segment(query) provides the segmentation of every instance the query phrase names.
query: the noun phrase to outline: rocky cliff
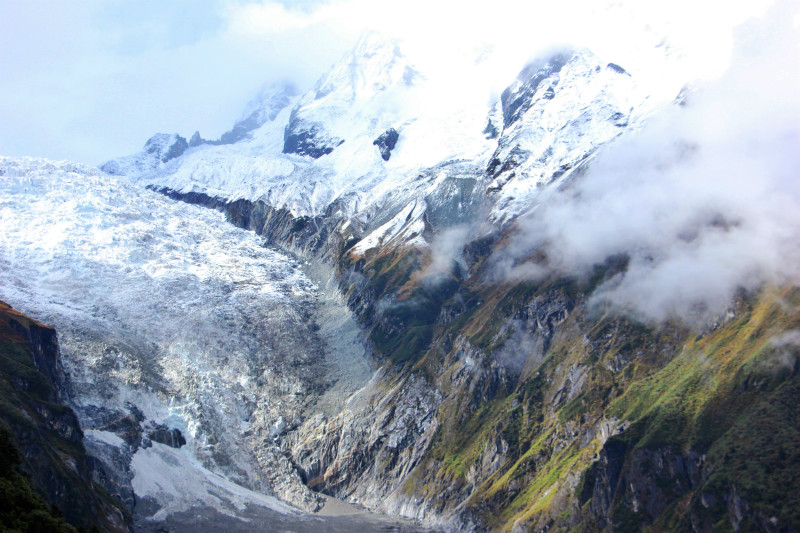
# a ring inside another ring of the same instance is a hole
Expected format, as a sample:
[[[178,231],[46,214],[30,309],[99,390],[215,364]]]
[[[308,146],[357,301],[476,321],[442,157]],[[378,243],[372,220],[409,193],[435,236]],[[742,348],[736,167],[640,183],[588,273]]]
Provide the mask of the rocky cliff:
[[[314,415],[288,434],[283,444],[306,483],[316,490],[387,512],[417,518],[431,525],[471,530],[560,531],[720,531],[725,530],[794,531],[798,524],[795,474],[800,458],[793,449],[797,412],[791,399],[798,384],[798,346],[791,336],[800,319],[800,302],[796,288],[776,288],[740,295],[733,306],[713,323],[691,328],[680,322],[651,327],[621,315],[595,308],[588,302],[599,285],[627,268],[625,257],[611,259],[585,278],[554,273],[543,282],[487,283],[489,254],[504,235],[485,237],[468,244],[468,267],[425,278],[422,274],[431,260],[428,250],[387,248],[367,258],[353,253],[323,219],[310,234],[303,223],[263,224],[274,217],[236,219],[242,208],[228,207],[229,217],[261,230],[272,242],[306,255],[338,260],[340,288],[386,364],[378,378],[337,416]]]
[[[104,472],[97,460],[87,454],[83,444],[83,435],[75,413],[63,403],[64,377],[55,330],[17,312],[0,301],[0,346],[2,401],[0,412],[3,447],[4,512],[12,522],[2,523],[5,528],[35,531],[40,527],[55,531],[71,530],[57,518],[61,515],[67,523],[82,529],[97,527],[106,531],[130,531],[130,517],[118,502],[111,497],[102,485]],[[48,504],[37,509],[36,496],[21,498],[27,484]],[[32,514],[26,515],[23,509],[29,509]]]

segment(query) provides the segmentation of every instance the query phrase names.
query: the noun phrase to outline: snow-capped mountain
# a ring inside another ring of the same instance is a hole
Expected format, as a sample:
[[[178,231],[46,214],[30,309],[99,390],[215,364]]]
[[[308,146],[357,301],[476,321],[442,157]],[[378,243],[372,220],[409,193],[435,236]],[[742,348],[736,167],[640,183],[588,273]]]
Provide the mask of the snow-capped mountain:
[[[583,167],[600,148],[627,130],[638,128],[655,109],[672,103],[683,80],[669,80],[676,90],[655,96],[621,65],[602,60],[587,49],[560,49],[545,54],[509,76],[511,83],[498,97],[481,105],[464,105],[467,79],[442,80],[435,71],[426,72],[403,54],[397,41],[369,32],[309,90],[299,96],[281,86],[267,90],[247,106],[240,121],[218,141],[204,141],[197,133],[187,147],[181,136],[162,137],[172,143],[156,153],[145,152],[103,164],[105,172],[122,172],[137,185],[227,210],[228,218],[271,237],[279,246],[290,244],[272,234],[309,231],[322,254],[335,255],[337,246],[347,246],[350,261],[363,261],[402,249],[432,249],[434,270],[448,271],[451,259],[458,259],[462,273],[468,266],[447,239],[466,241],[477,236],[457,227],[482,221],[500,228],[536,206],[549,190]],[[432,432],[430,424],[406,420],[389,431],[392,439],[407,442],[406,431]],[[425,406],[412,408],[426,413],[435,409],[441,397],[414,381]],[[395,489],[390,478],[370,497],[363,493],[357,499],[375,505]],[[399,498],[384,505],[403,507],[402,513],[424,519],[426,510]],[[324,463],[302,464],[305,478],[324,474]],[[314,457],[313,453],[293,441],[292,455]],[[374,401],[386,403],[371,386],[364,393]],[[392,312],[379,310],[373,320],[380,325]],[[401,406],[418,401],[400,394],[394,401]],[[436,257],[442,248],[448,256],[439,267]],[[353,424],[367,424],[356,413]],[[299,236],[289,246],[298,251]],[[351,308],[367,304],[350,300]],[[391,299],[381,306],[391,311]],[[303,431],[326,431],[304,426]]]
[[[85,431],[87,447],[109,470],[105,485],[148,527],[187,528],[198,515],[217,528],[244,523],[312,531],[315,519],[304,513],[322,506],[321,493],[449,530],[632,530],[678,523],[683,530],[708,531],[722,520],[738,525],[790,523],[762,501],[736,477],[752,455],[789,456],[752,436],[742,412],[783,402],[797,391],[796,332],[798,321],[797,288],[771,288],[731,297],[728,308],[708,322],[642,324],[633,315],[604,306],[603,290],[619,286],[632,261],[631,249],[614,249],[578,270],[559,264],[558,232],[540,234],[530,219],[570,195],[586,194],[581,185],[615,148],[639,138],[653,115],[674,105],[687,81],[671,68],[657,86],[639,67],[583,48],[555,48],[507,73],[504,90],[492,95],[483,77],[493,51],[466,52],[450,70],[405,54],[400,42],[369,32],[305,93],[285,83],[265,87],[247,106],[232,128],[216,140],[157,133],[138,154],[108,161],[99,170],[38,160],[0,159],[1,298],[59,328],[70,382],[69,397]],[[675,60],[670,47],[660,44],[645,54],[653,72]],[[742,221],[709,214],[709,234],[720,238]],[[680,228],[680,245],[691,250],[703,236]],[[769,411],[775,432],[796,415]],[[583,231],[577,244],[592,247],[592,231]],[[718,404],[727,420],[722,428],[715,417]],[[347,523],[324,522],[333,532]]]
[[[102,168],[108,171],[124,168],[128,176],[143,185],[186,193],[193,192],[229,200],[262,201],[275,208],[286,208],[296,216],[311,216],[321,213],[335,201],[347,206],[343,216],[356,218],[369,225],[375,213],[390,203],[396,213],[412,202],[418,202],[430,186],[419,182],[418,175],[465,174],[464,163],[472,167],[468,172],[486,189],[495,220],[509,220],[529,207],[539,189],[576,167],[595,150],[628,128],[636,127],[650,111],[668,101],[655,101],[622,66],[602,61],[587,50],[557,52],[527,65],[497,101],[468,109],[448,102],[465,89],[455,80],[448,86],[433,72],[424,72],[403,54],[398,43],[380,34],[368,33],[308,91],[290,102],[285,92],[268,92],[260,104],[251,103],[244,114],[254,107],[283,110],[251,132],[252,138],[225,146],[197,145],[173,160],[146,168],[125,163],[146,157],[146,153],[108,162]],[[389,150],[384,140],[391,138],[393,147]],[[447,168],[457,161],[456,170]]]

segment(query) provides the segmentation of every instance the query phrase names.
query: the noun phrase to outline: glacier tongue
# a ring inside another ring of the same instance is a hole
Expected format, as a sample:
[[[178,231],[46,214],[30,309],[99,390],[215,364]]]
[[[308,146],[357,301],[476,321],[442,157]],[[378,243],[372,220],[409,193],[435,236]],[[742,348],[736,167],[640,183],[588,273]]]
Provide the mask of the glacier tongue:
[[[5,275],[0,279],[0,298],[58,328],[69,385],[69,397],[87,433],[86,445],[110,469],[110,489],[129,501],[150,502],[136,509],[140,519],[162,520],[196,507],[228,515],[240,508],[263,508],[265,513],[288,512],[289,507],[257,492],[280,497],[298,508],[312,510],[321,506],[321,498],[306,487],[278,446],[283,432],[302,423],[305,411],[333,384],[342,399],[362,387],[372,372],[364,344],[344,330],[356,327],[341,318],[349,313],[333,298],[320,303],[321,291],[289,256],[264,248],[257,235],[230,226],[219,212],[170,200],[94,169],[63,162],[0,158],[0,261]],[[147,438],[158,427],[180,432],[187,444],[174,449]],[[351,339],[338,345],[356,365],[342,362],[342,353],[330,354],[325,341],[336,336]],[[362,368],[348,380],[337,380],[338,367]],[[181,484],[203,477],[186,492]]]

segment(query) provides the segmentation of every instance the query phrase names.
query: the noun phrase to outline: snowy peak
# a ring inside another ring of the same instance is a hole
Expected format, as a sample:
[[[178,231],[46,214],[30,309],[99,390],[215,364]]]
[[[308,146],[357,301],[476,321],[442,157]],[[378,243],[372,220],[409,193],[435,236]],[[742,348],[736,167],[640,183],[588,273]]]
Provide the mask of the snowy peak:
[[[309,107],[353,104],[358,100],[371,98],[396,85],[411,85],[420,74],[411,66],[406,57],[402,54],[396,41],[384,35],[374,32],[368,32],[362,36],[353,49],[339,61],[324,75],[319,79],[314,88],[303,96],[297,107]]]
[[[141,185],[234,200],[241,198],[288,210],[295,215],[312,216],[324,212],[337,200],[353,208],[342,216],[360,217],[368,234],[405,206],[451,179],[470,176],[494,222],[504,223],[525,212],[542,199],[541,194],[549,184],[567,178],[605,144],[629,128],[637,128],[656,105],[669,103],[676,95],[656,94],[623,63],[609,63],[587,50],[559,50],[508,75],[512,82],[493,105],[487,105],[489,82],[484,88],[480,81],[493,70],[470,71],[459,77],[438,68],[442,64],[418,58],[423,70],[401,51],[396,41],[381,34],[367,33],[307,91],[298,97],[291,86],[269,86],[247,105],[235,127],[218,141],[204,141],[196,134],[185,154],[166,163],[146,153],[117,160],[118,168],[107,163],[102,169],[126,174]],[[143,158],[151,164],[130,164]],[[390,204],[394,213],[385,212]]]
[[[132,175],[150,172],[158,169],[171,160],[181,156],[189,147],[186,139],[177,134],[169,134],[159,133],[148,139],[140,153],[109,161],[100,166],[101,170],[111,175]]]
[[[250,132],[257,129],[269,121],[273,121],[284,108],[288,106],[299,92],[291,82],[281,82],[265,86],[254,99],[248,102],[240,119],[235,123],[233,128],[221,136],[217,144],[231,144],[247,138]]]
[[[156,157],[163,163],[180,156],[188,147],[186,139],[177,134],[156,134],[147,141],[144,147],[145,153],[150,154]]]
[[[251,123],[255,124],[254,128],[259,127],[268,121],[274,120],[282,109],[291,103],[292,99],[299,94],[299,89],[291,82],[285,81],[267,85],[263,87],[256,97],[249,101],[242,113],[241,117],[236,124]]]
[[[248,102],[239,120],[235,122],[233,128],[222,134],[218,140],[206,140],[201,137],[199,131],[196,131],[189,142],[189,147],[196,147],[203,144],[216,145],[224,145],[233,144],[251,138],[251,133],[270,121],[274,121],[280,112],[289,105],[298,94],[298,89],[290,82],[284,81],[266,85],[261,89],[257,96]]]
[[[285,133],[284,153],[292,153],[317,158],[330,153],[347,139],[361,133],[358,122],[353,123],[352,118],[364,119],[364,123],[389,107],[392,89],[411,86],[420,75],[401,52],[398,45],[394,40],[373,31],[362,36],[356,46],[319,79],[314,88],[303,95],[293,111]],[[385,130],[394,125],[384,121],[380,126]]]
[[[508,220],[529,208],[542,187],[573,172],[599,148],[619,135],[629,126],[637,126],[642,120],[642,110],[650,96],[622,66],[612,63],[604,63],[589,50],[562,51],[528,65],[505,91],[490,113],[485,131],[488,138],[497,138],[497,148],[488,163],[487,174],[492,181],[488,189],[495,203],[492,216],[493,220]]]
[[[501,103],[503,114],[503,127],[507,128],[524,114],[532,104],[537,90],[541,83],[559,73],[562,68],[574,54],[571,50],[554,54],[549,57],[532,62],[521,71],[515,82],[504,90],[501,96]],[[554,88],[551,84],[543,94],[543,98],[551,99],[554,95]]]

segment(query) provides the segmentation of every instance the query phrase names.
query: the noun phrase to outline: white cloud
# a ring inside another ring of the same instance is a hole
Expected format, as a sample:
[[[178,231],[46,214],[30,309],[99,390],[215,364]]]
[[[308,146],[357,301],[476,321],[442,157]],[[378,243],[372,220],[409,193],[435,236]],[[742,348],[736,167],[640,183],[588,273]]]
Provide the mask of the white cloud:
[[[797,9],[784,1],[765,18],[748,23],[739,30],[739,43],[730,69],[720,79],[701,85],[683,108],[676,108],[653,120],[640,132],[629,135],[604,151],[581,179],[560,193],[522,224],[523,232],[498,262],[517,276],[521,267],[529,275],[530,265],[508,266],[539,246],[546,250],[552,266],[570,272],[581,273],[611,255],[625,253],[631,258],[627,272],[603,286],[597,298],[607,300],[656,320],[703,311],[720,312],[738,287],[753,288],[764,282],[800,283],[800,100],[800,30],[791,24]]]
[[[375,29],[398,37],[408,57],[459,88],[451,94],[474,93],[462,101],[466,106],[499,92],[534,54],[558,41],[588,46],[646,80],[657,90],[666,68],[684,69],[676,75],[693,77],[713,73],[715,65],[724,65],[733,23],[760,9],[763,2],[710,2],[679,0],[656,2],[624,2],[496,0],[492,2],[409,0],[400,4],[383,0],[339,0],[303,2],[220,0],[159,2],[147,0],[131,4],[89,0],[77,3],[41,0],[33,2],[0,2],[0,90],[4,96],[0,104],[0,152],[9,155],[37,155],[93,163],[138,149],[151,134],[160,131],[189,135],[196,129],[213,138],[229,127],[249,98],[266,82],[287,77],[306,87],[353,44],[364,29]],[[691,59],[654,67],[653,47],[664,35]],[[475,62],[491,48],[495,60],[470,71]]]

